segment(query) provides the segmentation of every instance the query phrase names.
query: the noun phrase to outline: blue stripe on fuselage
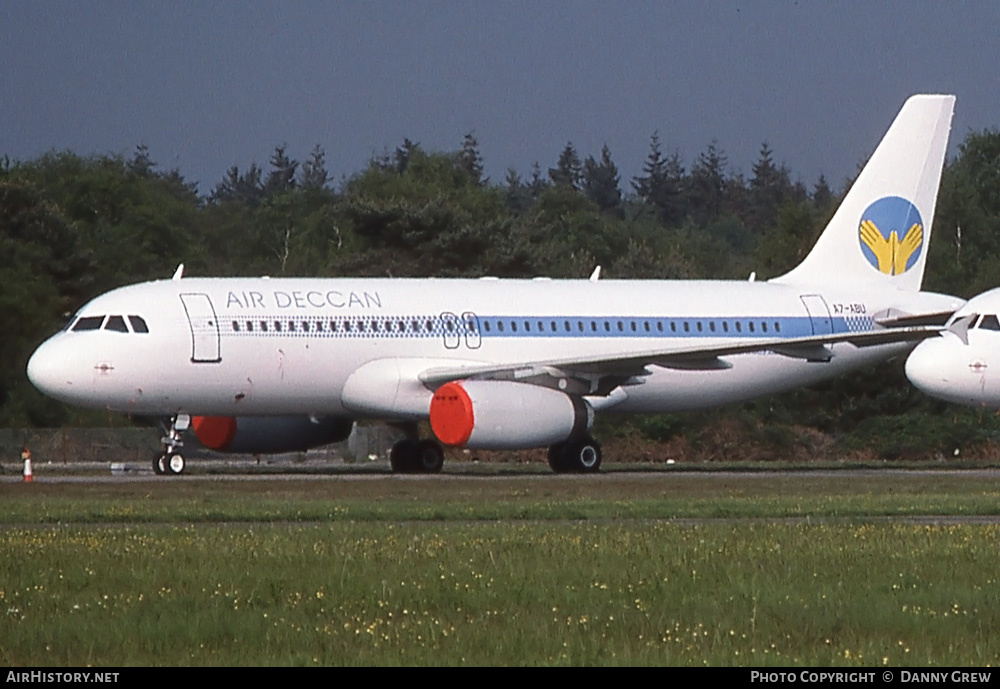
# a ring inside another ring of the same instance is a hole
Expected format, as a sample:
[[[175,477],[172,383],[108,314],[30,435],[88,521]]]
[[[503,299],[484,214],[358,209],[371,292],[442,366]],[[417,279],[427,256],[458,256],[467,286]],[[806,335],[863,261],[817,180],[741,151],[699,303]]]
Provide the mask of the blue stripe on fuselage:
[[[222,321],[227,334],[241,336],[279,336],[351,338],[425,338],[447,336],[493,338],[721,338],[801,338],[824,333],[815,330],[823,321],[801,316],[789,317],[697,317],[543,316],[398,316],[301,316],[296,318],[263,316],[237,318]],[[870,317],[830,318],[833,333],[870,331],[874,324]]]

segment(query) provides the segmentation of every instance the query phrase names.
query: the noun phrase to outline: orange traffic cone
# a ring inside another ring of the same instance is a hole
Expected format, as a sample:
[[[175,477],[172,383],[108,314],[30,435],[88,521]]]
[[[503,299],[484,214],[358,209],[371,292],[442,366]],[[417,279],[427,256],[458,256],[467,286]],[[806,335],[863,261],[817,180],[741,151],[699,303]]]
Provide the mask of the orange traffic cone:
[[[22,457],[24,462],[23,471],[23,482],[31,482],[33,479],[33,470],[30,450],[29,451],[26,447],[22,452]]]

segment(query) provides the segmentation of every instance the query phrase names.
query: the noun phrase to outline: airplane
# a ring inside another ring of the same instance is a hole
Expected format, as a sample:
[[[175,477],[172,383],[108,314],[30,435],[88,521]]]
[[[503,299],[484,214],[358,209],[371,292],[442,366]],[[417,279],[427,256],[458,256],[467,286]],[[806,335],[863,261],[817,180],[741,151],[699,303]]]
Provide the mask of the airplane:
[[[392,470],[403,473],[441,471],[443,446],[504,450],[548,447],[548,461],[554,472],[597,472],[602,464],[602,446],[589,434],[595,414],[673,412],[735,402],[811,384],[905,352],[916,342],[933,335],[964,300],[920,290],[954,104],[954,95],[919,95],[909,98],[809,254],[794,270],[770,280],[605,280],[597,271],[588,279],[189,278],[181,266],[171,279],[125,286],[90,300],[61,331],[37,347],[26,368],[30,381],[45,394],[72,404],[170,420],[153,466],[157,473],[183,473],[183,435],[189,428],[208,448],[248,452],[287,451],[345,439],[355,421],[374,419],[397,425],[407,435],[389,451]],[[435,438],[419,438],[419,423],[428,421]]]
[[[993,289],[974,297],[955,313],[940,336],[920,343],[908,357],[905,366],[905,374],[912,384],[927,395],[954,403],[1000,409],[1000,311],[1000,289]]]

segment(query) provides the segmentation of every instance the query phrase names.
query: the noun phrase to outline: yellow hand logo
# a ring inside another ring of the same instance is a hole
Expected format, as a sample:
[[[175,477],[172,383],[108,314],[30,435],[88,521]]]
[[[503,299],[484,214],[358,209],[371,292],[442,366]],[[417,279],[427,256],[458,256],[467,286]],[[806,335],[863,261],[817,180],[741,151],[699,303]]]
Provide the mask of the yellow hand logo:
[[[902,240],[897,242],[895,249],[894,263],[895,269],[895,274],[901,274],[906,271],[907,264],[913,254],[920,249],[923,240],[922,233],[922,227],[919,223],[914,223],[904,236]],[[891,234],[895,239],[895,231]]]
[[[872,252],[877,260],[879,271],[885,274],[891,274],[893,259],[893,247],[891,243],[891,239],[886,239],[871,220],[866,220],[861,224],[860,235],[862,241]],[[895,232],[889,237],[894,238]]]
[[[870,249],[876,258],[879,271],[888,275],[898,275],[903,273],[910,258],[922,246],[922,226],[918,223],[913,224],[901,241],[895,229],[891,232],[889,237],[885,238],[871,220],[866,220],[861,223],[860,232],[861,241]]]

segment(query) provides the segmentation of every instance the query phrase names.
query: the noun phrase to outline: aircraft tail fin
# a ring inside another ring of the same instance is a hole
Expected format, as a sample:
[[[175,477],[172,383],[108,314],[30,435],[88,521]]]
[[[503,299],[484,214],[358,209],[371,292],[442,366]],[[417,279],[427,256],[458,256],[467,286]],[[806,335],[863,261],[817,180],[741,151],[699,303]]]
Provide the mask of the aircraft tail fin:
[[[880,282],[905,291],[919,291],[922,283],[936,202],[951,124],[955,97],[950,95],[916,95],[909,98],[811,251],[797,267],[772,281],[781,283]]]

